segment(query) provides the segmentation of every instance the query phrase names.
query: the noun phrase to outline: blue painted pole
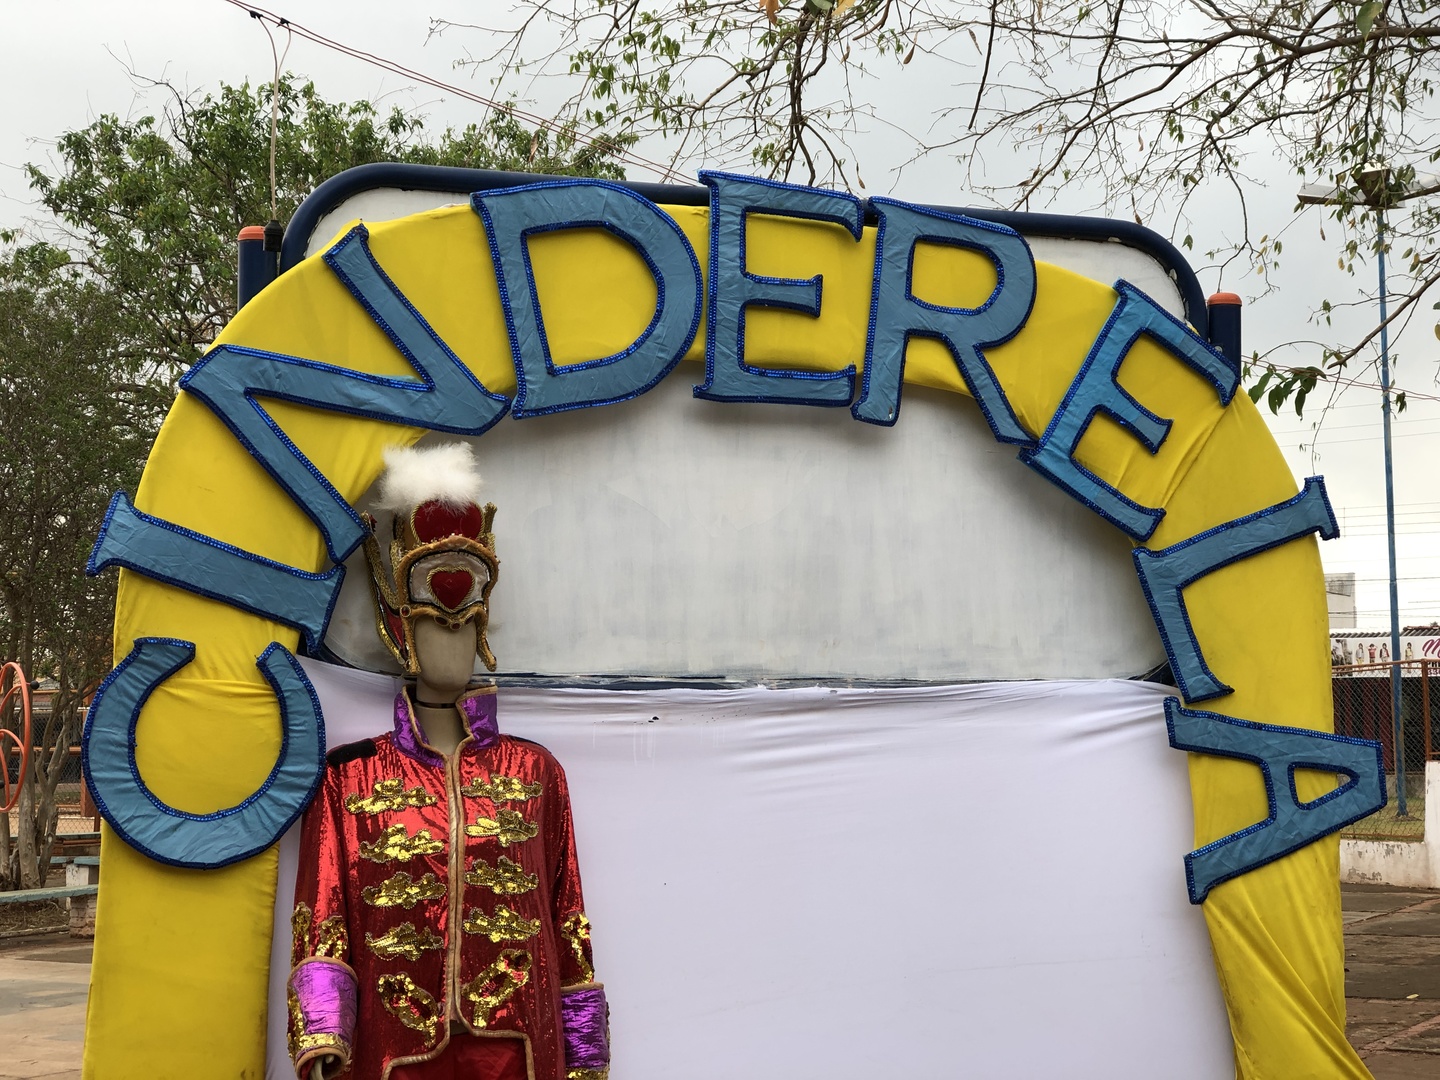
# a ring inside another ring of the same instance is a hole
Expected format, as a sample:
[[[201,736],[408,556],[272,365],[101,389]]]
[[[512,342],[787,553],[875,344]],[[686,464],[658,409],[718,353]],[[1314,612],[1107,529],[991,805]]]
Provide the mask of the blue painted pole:
[[[1208,298],[1207,305],[1209,316],[1208,341],[1221,351],[1238,371],[1242,365],[1242,348],[1241,319],[1242,301],[1240,296],[1231,292],[1217,292]]]
[[[277,255],[265,248],[265,226],[246,226],[239,232],[237,258],[237,310],[241,308],[276,277]]]
[[[1408,817],[1405,787],[1405,752],[1401,709],[1402,677],[1398,599],[1390,394],[1390,370],[1388,354],[1387,293],[1385,266],[1385,220],[1383,208],[1377,207],[1377,243],[1379,286],[1382,408],[1389,575],[1389,593],[1391,624],[1391,652],[1392,716],[1398,817]]]

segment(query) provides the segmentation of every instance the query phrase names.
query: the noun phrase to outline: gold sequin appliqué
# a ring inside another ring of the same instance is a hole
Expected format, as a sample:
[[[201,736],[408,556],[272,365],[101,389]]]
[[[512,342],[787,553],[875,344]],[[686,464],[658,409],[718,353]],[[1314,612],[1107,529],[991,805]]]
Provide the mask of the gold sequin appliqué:
[[[292,966],[296,965],[309,954],[309,932],[312,924],[313,914],[309,906],[302,902],[297,904],[292,915]]]
[[[466,835],[473,837],[498,837],[502,845],[509,846],[534,838],[538,834],[539,824],[526,821],[520,812],[509,809],[499,809],[495,818],[477,817],[475,823],[465,827]]]
[[[287,1032],[287,1041],[289,1054],[292,1061],[297,1057],[298,1039],[304,1033],[305,1025],[305,1018],[297,995],[293,987],[287,986],[287,1002],[289,1021]]]
[[[314,955],[318,957],[328,956],[337,959],[346,960],[348,951],[348,934],[344,916],[336,915],[323,920],[316,929],[316,946]]]
[[[465,881],[469,884],[486,887],[498,895],[520,895],[534,890],[538,884],[538,876],[526,872],[523,867],[502,854],[494,867],[477,857],[471,870],[465,874]]]
[[[593,981],[594,977],[593,967],[588,957],[588,946],[590,942],[590,923],[584,912],[575,912],[561,923],[560,932],[569,945],[575,956],[582,979],[587,982]]]
[[[381,975],[376,985],[384,1008],[405,1026],[424,1033],[428,1042],[434,1042],[438,1031],[441,1014],[434,997],[418,986],[407,973]]]
[[[472,909],[461,925],[463,930],[468,933],[486,936],[494,943],[525,940],[536,935],[540,929],[540,920],[526,919],[502,904],[498,906],[493,914],[488,916],[478,909]]]
[[[379,886],[368,886],[362,889],[362,898],[366,904],[377,907],[403,906],[408,909],[421,901],[443,898],[446,894],[445,885],[432,873],[427,873],[414,882],[408,873],[400,871]]]
[[[292,1061],[302,1054],[318,1049],[332,1050],[342,1055],[349,1055],[349,1044],[337,1033],[321,1032],[311,1033],[306,1031],[306,1022],[303,1010],[294,989],[287,987],[287,1002],[290,1021],[287,1034],[287,1043]]]
[[[532,959],[530,953],[520,950],[502,950],[497,960],[475,978],[460,988],[461,997],[474,1006],[473,1025],[481,1029],[486,1028],[495,1010],[528,982]]]
[[[419,829],[414,837],[409,836],[404,823],[396,823],[386,828],[375,842],[360,842],[359,853],[361,857],[380,864],[396,861],[406,862],[417,856],[434,854],[444,849],[444,841],[433,838],[429,830]]]
[[[403,809],[407,807],[426,807],[436,803],[438,798],[418,786],[405,791],[401,777],[378,781],[375,785],[372,794],[364,798],[358,793],[347,794],[344,801],[348,812],[375,814]]]
[[[417,931],[413,924],[405,921],[379,937],[372,936],[368,931],[365,936],[366,944],[376,956],[383,960],[402,958],[414,962],[424,952],[442,948],[443,942],[439,935],[427,927]]]
[[[486,798],[496,802],[507,801],[515,802],[528,800],[539,796],[543,790],[540,782],[527,783],[517,777],[501,775],[495,775],[487,783],[476,777],[461,787],[461,793],[466,796]]]
[[[586,1068],[569,1069],[566,1073],[566,1080],[608,1080],[609,1073],[608,1069],[603,1070]]]

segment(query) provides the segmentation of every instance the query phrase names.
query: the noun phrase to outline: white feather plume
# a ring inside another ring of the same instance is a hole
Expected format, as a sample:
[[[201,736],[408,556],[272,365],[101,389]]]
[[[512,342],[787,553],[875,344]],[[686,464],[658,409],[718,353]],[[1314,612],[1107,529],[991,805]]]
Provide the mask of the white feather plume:
[[[401,513],[423,502],[437,500],[455,508],[480,501],[482,481],[471,447],[467,443],[454,442],[421,447],[388,446],[383,453],[386,468],[380,479],[375,509]]]

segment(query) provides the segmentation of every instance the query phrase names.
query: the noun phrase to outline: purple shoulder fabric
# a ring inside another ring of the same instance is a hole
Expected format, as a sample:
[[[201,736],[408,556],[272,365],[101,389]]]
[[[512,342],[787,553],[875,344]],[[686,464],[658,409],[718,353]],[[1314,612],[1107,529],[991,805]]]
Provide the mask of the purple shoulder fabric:
[[[407,693],[403,690],[396,694],[394,705],[394,725],[393,740],[395,747],[407,756],[424,764],[437,768],[443,768],[445,764],[444,758],[421,743],[416,723],[409,704]]]
[[[473,692],[455,702],[462,714],[475,748],[484,750],[498,741],[497,696],[493,688],[479,692]],[[444,758],[421,742],[418,724],[413,715],[406,691],[402,690],[396,696],[394,704],[394,724],[393,741],[396,748],[409,757],[432,767],[444,768]]]
[[[484,748],[494,744],[498,740],[497,701],[497,694],[493,689],[485,692],[473,693],[460,699],[457,703],[465,718],[466,725],[478,748]]]
[[[334,1054],[348,1062],[353,1042],[357,1011],[357,984],[355,975],[346,964],[326,958],[313,958],[302,962],[293,970],[289,982],[293,1000],[291,1033],[297,1071],[303,1062],[320,1054]]]
[[[561,1012],[566,1051],[566,1070],[605,1070],[611,1061],[608,1037],[608,1007],[603,987],[590,987],[571,991],[562,991]]]

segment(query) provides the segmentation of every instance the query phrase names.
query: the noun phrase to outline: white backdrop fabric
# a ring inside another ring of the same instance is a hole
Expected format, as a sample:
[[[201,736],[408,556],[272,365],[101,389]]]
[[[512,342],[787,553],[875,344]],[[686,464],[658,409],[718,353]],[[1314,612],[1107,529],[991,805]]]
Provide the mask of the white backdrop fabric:
[[[1192,837],[1185,755],[1167,747],[1159,686],[1125,681],[1048,681],[889,689],[677,690],[501,689],[500,728],[550,747],[569,777],[597,970],[612,1003],[613,1080],[755,1080],[935,1078],[1218,1080],[1233,1076],[1232,1046],[1201,911],[1187,902],[1181,861]],[[305,662],[324,706],[330,746],[390,729],[391,678]],[[285,1058],[284,999],[298,827],[282,840],[271,983],[269,1078],[293,1078]]]

